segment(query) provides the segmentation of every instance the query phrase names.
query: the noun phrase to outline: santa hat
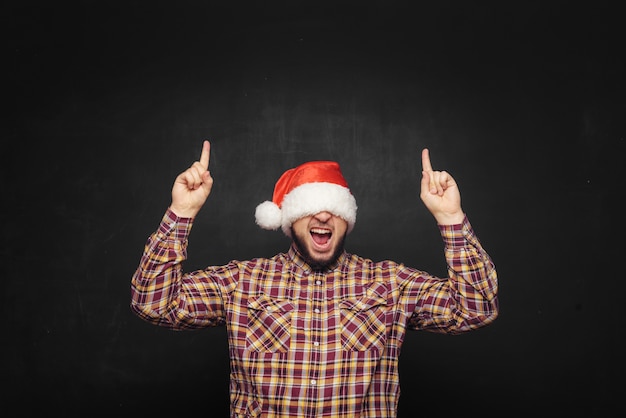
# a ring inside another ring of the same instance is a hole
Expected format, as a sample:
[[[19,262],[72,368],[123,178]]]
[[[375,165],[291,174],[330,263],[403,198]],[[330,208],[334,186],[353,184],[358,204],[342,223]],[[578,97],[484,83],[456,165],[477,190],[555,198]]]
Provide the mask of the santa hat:
[[[274,230],[280,227],[287,236],[291,236],[291,226],[293,222],[303,217],[327,211],[345,220],[348,224],[347,232],[351,231],[355,225],[357,207],[355,197],[351,194],[347,183],[342,174],[338,163],[331,161],[311,161],[286,171],[279,179],[275,186],[272,201],[265,201],[257,206],[255,214],[256,223],[263,229]]]

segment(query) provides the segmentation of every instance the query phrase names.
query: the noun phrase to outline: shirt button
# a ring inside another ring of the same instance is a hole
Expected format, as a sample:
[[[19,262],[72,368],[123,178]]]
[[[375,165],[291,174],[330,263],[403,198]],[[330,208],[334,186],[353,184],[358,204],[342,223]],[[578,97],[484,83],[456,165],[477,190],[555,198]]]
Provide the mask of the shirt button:
[[[316,283],[317,285],[321,285],[322,284],[321,280],[317,280]]]
[[[320,342],[316,341],[312,344],[315,346],[319,346],[319,343]]]
[[[317,381],[313,379],[310,383],[312,384],[310,385],[316,385]]]
[[[320,309],[316,308],[315,307],[314,311],[317,315],[318,314],[320,313]]]

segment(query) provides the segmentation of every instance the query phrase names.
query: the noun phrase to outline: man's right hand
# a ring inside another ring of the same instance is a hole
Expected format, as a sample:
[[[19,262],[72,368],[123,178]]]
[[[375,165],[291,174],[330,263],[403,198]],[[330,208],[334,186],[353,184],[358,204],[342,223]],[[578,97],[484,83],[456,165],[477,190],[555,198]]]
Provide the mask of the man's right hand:
[[[203,206],[211,191],[213,183],[213,179],[208,169],[210,153],[210,141],[204,140],[200,160],[195,162],[185,171],[178,176],[175,181],[172,190],[172,201],[170,208],[178,217],[194,218]]]

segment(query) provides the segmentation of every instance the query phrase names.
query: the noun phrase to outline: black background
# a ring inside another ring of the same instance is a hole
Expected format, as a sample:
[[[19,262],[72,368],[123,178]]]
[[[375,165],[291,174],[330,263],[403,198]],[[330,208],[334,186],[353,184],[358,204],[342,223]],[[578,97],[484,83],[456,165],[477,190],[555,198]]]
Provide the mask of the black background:
[[[501,315],[491,326],[463,336],[444,336],[418,332],[407,335],[401,359],[400,417],[462,414],[496,416],[527,413],[533,416],[606,416],[624,409],[620,401],[624,392],[624,225],[623,216],[625,141],[624,20],[615,3],[550,1],[500,2],[445,1],[415,2],[76,1],[4,4],[5,65],[10,71],[2,147],[2,406],[15,407],[15,415],[106,416],[134,413],[143,416],[200,411],[207,416],[228,415],[228,358],[225,328],[176,333],[141,322],[129,310],[129,283],[145,242],[167,208],[173,179],[199,157],[202,139],[212,140],[210,168],[216,184],[192,231],[186,270],[284,251],[290,242],[279,232],[263,231],[254,224],[255,205],[270,198],[274,182],[284,170],[311,158],[339,160],[359,205],[357,224],[347,243],[348,250],[376,260],[391,258],[439,275],[446,274],[441,243],[434,221],[419,200],[420,150],[428,146],[435,169],[447,169],[458,180],[467,214],[499,270]]]

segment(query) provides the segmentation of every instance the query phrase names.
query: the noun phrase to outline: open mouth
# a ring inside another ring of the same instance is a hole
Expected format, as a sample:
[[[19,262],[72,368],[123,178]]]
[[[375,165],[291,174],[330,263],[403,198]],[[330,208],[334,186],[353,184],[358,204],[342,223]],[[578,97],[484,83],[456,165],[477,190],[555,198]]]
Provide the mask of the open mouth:
[[[321,228],[312,228],[310,231],[311,236],[316,245],[322,246],[327,245],[330,240],[332,233],[330,230]]]

